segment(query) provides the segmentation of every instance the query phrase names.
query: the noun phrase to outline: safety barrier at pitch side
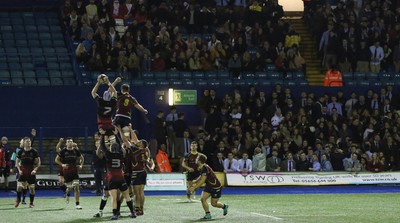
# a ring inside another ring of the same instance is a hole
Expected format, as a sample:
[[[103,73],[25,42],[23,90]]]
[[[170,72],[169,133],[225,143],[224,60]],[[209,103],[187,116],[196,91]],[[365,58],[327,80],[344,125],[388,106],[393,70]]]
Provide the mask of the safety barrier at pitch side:
[[[291,173],[279,173],[260,172],[243,174],[239,173],[226,173],[227,186],[308,186],[331,185],[350,185],[373,184],[400,184],[400,172],[365,173],[332,172],[328,173],[309,173],[305,172]]]

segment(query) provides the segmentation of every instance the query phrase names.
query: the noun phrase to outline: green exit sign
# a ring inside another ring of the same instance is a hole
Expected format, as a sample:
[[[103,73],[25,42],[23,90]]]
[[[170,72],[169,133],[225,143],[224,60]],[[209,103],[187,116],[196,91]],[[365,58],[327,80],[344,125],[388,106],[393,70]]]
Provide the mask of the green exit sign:
[[[197,91],[195,90],[174,90],[174,105],[197,105]]]

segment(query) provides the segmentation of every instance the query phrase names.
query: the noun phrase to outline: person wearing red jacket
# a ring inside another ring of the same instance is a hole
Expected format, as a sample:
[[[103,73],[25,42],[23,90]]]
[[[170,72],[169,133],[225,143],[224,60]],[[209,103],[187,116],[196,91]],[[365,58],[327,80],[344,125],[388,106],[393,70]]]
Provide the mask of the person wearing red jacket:
[[[169,161],[168,154],[164,151],[166,151],[166,146],[165,144],[161,144],[157,154],[156,157],[156,162],[158,169],[157,167],[157,172],[162,173],[168,173],[172,171],[172,169]]]

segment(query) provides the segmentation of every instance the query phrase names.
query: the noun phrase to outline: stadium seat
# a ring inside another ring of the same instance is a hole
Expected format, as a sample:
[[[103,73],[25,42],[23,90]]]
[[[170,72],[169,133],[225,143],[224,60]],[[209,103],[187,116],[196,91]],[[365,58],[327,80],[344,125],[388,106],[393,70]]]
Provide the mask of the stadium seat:
[[[15,36],[17,37],[17,33],[25,32],[25,27],[22,25],[13,25],[13,31],[15,32]]]
[[[167,76],[166,72],[154,72],[154,78],[157,80],[164,80],[168,77]]]
[[[18,41],[18,38],[15,42],[17,43],[15,45],[18,47],[28,47],[28,41],[26,40],[19,39]]]
[[[39,34],[34,32],[27,34],[29,35],[29,39],[38,40],[39,38]]]
[[[50,81],[51,85],[58,86],[63,85],[63,82],[61,78],[57,77],[50,77]]]
[[[276,67],[275,64],[266,64],[266,70],[269,71],[276,71]]]
[[[379,75],[378,74],[380,80],[387,81],[391,79],[391,73],[389,72],[380,72]]]
[[[378,74],[369,72],[365,74],[366,80],[374,81],[378,80]]]
[[[205,78],[208,79],[217,79],[218,77],[218,76],[217,72],[213,71],[206,71],[204,74]]]
[[[246,80],[247,79],[251,79],[255,78],[255,73],[250,71],[243,71],[245,72],[241,72],[241,77]]]
[[[24,80],[22,78],[18,77],[14,78],[12,78],[12,82],[11,80],[12,85],[17,85],[15,86],[24,85]]]
[[[349,80],[353,80],[353,73],[351,72],[343,72],[342,75],[343,80],[345,81]]]
[[[287,72],[282,74],[283,78],[290,80],[294,79],[293,74],[292,72]]]
[[[223,86],[232,86],[233,85],[233,81],[230,79],[220,79],[222,87]]]
[[[255,79],[248,79],[246,80],[245,81],[246,85],[250,86],[251,85],[258,86],[259,85],[259,81]]]
[[[62,69],[61,74],[65,81],[65,78],[73,78],[74,76],[74,75],[73,71],[69,70],[63,70]]]
[[[297,80],[296,81],[298,86],[308,86],[309,84],[307,80],[303,79],[299,79]]]
[[[56,47],[55,49],[56,53],[61,54],[67,54],[68,52],[67,48],[63,47]]]
[[[0,70],[0,80],[9,80],[10,78],[10,72],[6,70]]]
[[[30,49],[26,47],[21,47],[17,49],[18,53],[24,55],[29,55],[30,53]]]
[[[62,62],[61,64],[60,62],[60,69],[65,70],[72,70],[72,66],[71,63]]]
[[[23,75],[22,71],[18,70],[15,70],[10,73],[11,74],[11,78],[22,78],[23,76]]]
[[[369,81],[369,86],[382,86],[387,84],[385,83],[384,83],[376,79],[375,80],[371,79],[373,80],[366,80]]]
[[[65,45],[64,41],[62,40],[55,40],[54,39],[53,44],[56,48],[59,47],[64,47]]]
[[[55,53],[56,52],[54,48],[52,48],[53,46],[53,42],[51,40],[43,39],[41,41],[41,46],[44,47],[44,52],[48,54],[53,53]]]
[[[49,76],[48,72],[45,70],[37,70],[36,73],[36,77],[39,78],[48,78]]]
[[[37,85],[37,80],[34,78],[25,78],[25,85]]]
[[[44,18],[35,18],[35,21],[36,25],[40,26],[41,25],[48,25],[48,21]]]
[[[170,86],[178,86],[183,85],[183,82],[180,80],[171,80],[170,82]]]
[[[192,75],[194,79],[204,79],[205,77],[203,72],[201,72],[195,71],[197,72],[193,72]]]
[[[33,25],[25,25],[25,30],[28,34],[28,35],[32,33],[33,32],[37,33],[35,32],[37,32],[37,26]]]
[[[13,33],[5,32],[7,33],[2,33],[2,39],[5,40],[13,40],[14,38],[14,34]]]
[[[1,25],[0,27],[0,31],[12,31],[13,30],[11,25]]]
[[[217,87],[221,85],[221,80],[213,79],[208,79],[208,85],[213,87]]]
[[[2,62],[0,62],[0,69],[3,70],[8,69],[8,63]]]
[[[51,40],[51,36],[50,33],[39,33],[39,35],[40,39],[45,40]]]
[[[26,34],[23,32],[16,32],[15,35],[14,34],[16,40],[25,40],[26,41],[28,39]]]
[[[167,78],[171,80],[175,80],[180,79],[180,75],[178,71],[171,71],[167,72]]]
[[[157,81],[153,80],[145,80],[144,83],[145,86],[156,86],[157,85]]]
[[[354,80],[358,81],[365,80],[365,73],[361,72],[356,72],[353,74]]]
[[[197,79],[196,81],[195,79],[195,84],[199,86],[207,86],[208,85],[208,81],[206,80],[201,79]]]
[[[25,25],[34,25],[35,23],[34,19],[32,18],[23,18],[23,21]]]
[[[58,33],[62,33],[61,27],[59,26],[52,25],[49,27],[50,31],[54,33],[54,32]]]
[[[180,78],[184,80],[187,79],[191,80],[192,78],[192,73],[187,71],[182,71],[184,72],[180,72]]]
[[[132,80],[131,83],[132,86],[143,86],[144,85],[144,81],[142,80]]]
[[[195,81],[191,80],[182,80],[183,85],[195,85]]]
[[[282,77],[281,73],[280,73],[276,71],[268,71],[267,73],[268,79],[275,80],[281,80],[282,78]]]
[[[45,25],[38,25],[37,28],[38,32],[44,32],[49,33],[50,31],[49,26]]]
[[[11,85],[11,80],[0,80],[0,85],[4,86],[7,85]]]
[[[43,49],[41,48],[35,47],[31,47],[30,50],[33,55],[42,55],[43,53]]]
[[[400,73],[392,73],[391,75],[392,79],[396,81],[399,80],[400,80]]]
[[[76,85],[76,80],[73,78],[63,78],[63,81],[64,85]]]
[[[3,40],[4,45],[6,49],[9,48],[15,47],[15,40],[11,39],[13,40]]]
[[[0,20],[0,26],[5,25],[9,25],[11,23],[10,18],[5,18],[1,17]]]
[[[294,71],[293,74],[293,78],[296,79],[304,79],[305,77],[305,75],[303,71]]]
[[[218,71],[218,78],[221,79],[227,79],[231,78],[229,71],[225,70],[222,70]]]
[[[37,80],[37,84],[40,86],[50,86],[51,84],[49,79],[47,78],[38,78]]]
[[[147,80],[154,79],[154,73],[152,72],[143,72],[142,71],[141,76],[144,80]]]
[[[267,73],[265,72],[256,72],[255,74],[255,78],[258,79],[268,79]]]
[[[47,68],[50,69],[59,69],[59,64],[55,62],[48,62],[47,64]]]
[[[30,70],[24,70],[23,73],[24,78],[32,78],[36,77],[36,75],[34,71]]]
[[[28,63],[25,62],[21,63],[22,70],[23,69],[33,69],[36,67],[32,64],[34,63]]]
[[[53,40],[63,40],[64,38],[63,34],[61,33],[52,33],[51,35]]]
[[[21,64],[18,62],[10,62],[9,64],[9,68],[12,69],[21,69]]]
[[[370,82],[366,80],[357,80],[357,85],[360,86],[370,86]]]

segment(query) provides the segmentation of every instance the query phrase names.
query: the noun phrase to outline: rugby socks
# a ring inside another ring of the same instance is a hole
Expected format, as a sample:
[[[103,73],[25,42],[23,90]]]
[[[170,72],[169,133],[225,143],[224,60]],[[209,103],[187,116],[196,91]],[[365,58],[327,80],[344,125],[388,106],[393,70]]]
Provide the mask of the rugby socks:
[[[133,211],[134,213],[133,205],[133,201],[132,200],[128,202],[126,202],[126,203],[129,208],[132,214]]]
[[[29,189],[23,189],[22,192],[22,199],[24,202],[27,194],[27,190]]]
[[[21,196],[22,192],[18,192],[17,190],[17,201],[21,201]]]
[[[34,194],[30,194],[30,204],[33,204],[34,200],[34,196],[36,196]]]
[[[118,216],[118,210],[117,209],[113,209],[113,214],[114,216]]]
[[[76,206],[78,206],[80,203],[81,202],[76,202]]]
[[[117,210],[120,211],[121,203],[121,201],[117,201]]]
[[[187,193],[187,198],[190,199],[191,195],[190,193]]]
[[[221,209],[225,209],[226,208],[226,204],[223,204],[223,208]]]
[[[107,202],[107,199],[104,200],[104,197],[101,201],[99,209],[101,212],[103,210]]]

